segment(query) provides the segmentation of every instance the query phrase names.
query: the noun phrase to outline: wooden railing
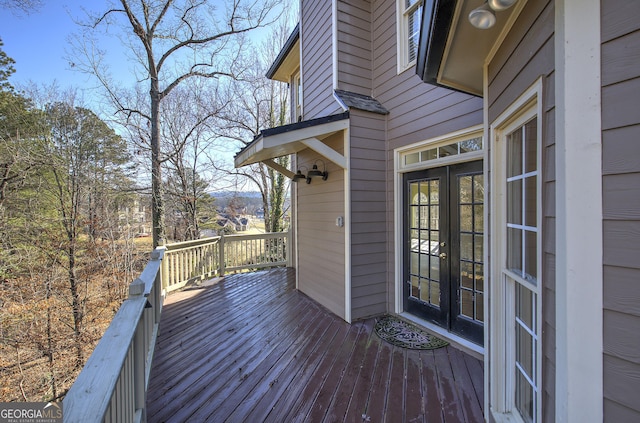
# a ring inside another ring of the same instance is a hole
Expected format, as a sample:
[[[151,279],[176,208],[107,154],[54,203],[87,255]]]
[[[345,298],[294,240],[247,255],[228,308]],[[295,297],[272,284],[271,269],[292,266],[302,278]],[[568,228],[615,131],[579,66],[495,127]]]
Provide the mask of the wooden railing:
[[[226,271],[251,270],[279,266],[291,266],[289,233],[270,233],[257,235],[232,235],[166,245],[158,248],[152,252],[151,259],[139,277],[129,286],[129,297],[123,303],[63,401],[64,423],[113,422],[146,422],[146,392],[165,293],[184,286],[191,281],[224,275]]]
[[[187,284],[194,281],[223,275],[227,272],[243,270],[254,270],[277,266],[291,266],[288,248],[290,244],[289,233],[284,232],[266,234],[221,236],[166,245],[167,250],[163,264],[163,288],[168,292],[181,288]]]
[[[163,301],[161,289],[161,264],[165,250],[163,246],[152,252],[151,259],[139,277],[129,287],[129,298],[124,301],[73,385],[65,397],[63,403],[64,423],[107,422],[146,422],[145,409],[146,393]]]

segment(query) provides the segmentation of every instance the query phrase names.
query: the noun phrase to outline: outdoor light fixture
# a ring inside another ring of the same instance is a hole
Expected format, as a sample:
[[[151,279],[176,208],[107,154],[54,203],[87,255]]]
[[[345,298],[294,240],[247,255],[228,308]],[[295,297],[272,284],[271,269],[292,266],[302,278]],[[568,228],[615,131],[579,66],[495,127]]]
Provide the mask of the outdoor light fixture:
[[[490,8],[494,10],[495,11],[501,11],[505,10],[509,8],[517,2],[517,0],[488,0],[487,2]]]
[[[494,26],[496,22],[496,16],[494,10],[489,7],[488,3],[484,3],[483,5],[475,9],[470,12],[468,18],[471,24],[475,27],[479,29],[488,29]]]
[[[309,176],[305,176],[302,172],[300,168],[299,167],[295,175],[293,176],[292,181],[297,183],[300,179],[305,179],[308,185],[311,181],[311,179]],[[308,169],[304,166],[301,166],[301,168]]]
[[[483,5],[473,10],[469,14],[468,19],[473,26],[479,29],[488,29],[494,26],[496,22],[496,18],[495,11],[503,11],[509,8],[515,4],[518,0],[487,0]]]
[[[309,179],[313,177],[318,177],[318,176],[322,177],[323,178],[321,179],[326,181],[328,177],[328,172],[326,171],[326,167],[325,162],[319,159],[315,161],[311,171],[308,172],[307,176]],[[317,162],[321,162],[323,167],[323,171],[318,170]]]

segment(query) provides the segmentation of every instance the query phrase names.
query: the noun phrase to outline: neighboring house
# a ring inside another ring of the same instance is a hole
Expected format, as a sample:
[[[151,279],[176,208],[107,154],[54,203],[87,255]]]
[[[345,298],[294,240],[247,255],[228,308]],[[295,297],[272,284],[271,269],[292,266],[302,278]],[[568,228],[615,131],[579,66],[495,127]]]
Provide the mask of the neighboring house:
[[[628,0],[491,0],[495,13],[482,0],[356,0],[302,1],[300,22],[267,76],[290,83],[292,91],[292,125],[266,130],[235,157],[236,167],[262,161],[296,180],[292,196],[296,250],[297,287],[348,322],[382,313],[397,313],[415,321],[456,344],[483,355],[485,366],[485,417],[487,421],[612,421],[640,421],[640,125],[640,1]],[[276,165],[271,158],[294,153],[297,175]],[[306,178],[316,165],[324,177]],[[470,23],[471,12],[479,25],[492,25],[480,30]]]
[[[221,228],[227,227],[237,232],[243,232],[249,230],[250,220],[248,217],[243,217],[231,216],[224,214],[217,218],[217,225]]]
[[[119,230],[132,236],[136,236],[141,237],[146,236],[150,236],[151,232],[151,218],[150,213],[144,205],[142,205],[139,199],[134,199],[132,206],[120,207],[118,211]]]

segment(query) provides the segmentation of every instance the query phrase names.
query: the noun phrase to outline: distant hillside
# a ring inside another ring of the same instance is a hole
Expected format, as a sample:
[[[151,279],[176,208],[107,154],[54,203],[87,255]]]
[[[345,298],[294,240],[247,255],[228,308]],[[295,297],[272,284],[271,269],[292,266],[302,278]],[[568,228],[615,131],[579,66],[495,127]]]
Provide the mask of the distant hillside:
[[[210,193],[210,195],[217,199],[236,198],[261,198],[260,192],[254,191],[221,191],[217,192]]]

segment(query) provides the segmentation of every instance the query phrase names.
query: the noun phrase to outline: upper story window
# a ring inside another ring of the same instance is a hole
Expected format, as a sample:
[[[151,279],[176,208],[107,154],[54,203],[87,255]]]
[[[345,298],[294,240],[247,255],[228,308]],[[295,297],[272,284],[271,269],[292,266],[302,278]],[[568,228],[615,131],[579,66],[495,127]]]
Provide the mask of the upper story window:
[[[298,122],[302,120],[302,89],[301,78],[299,70],[294,74],[292,75],[291,84],[291,96],[292,122]]]
[[[415,64],[417,55],[423,4],[423,0],[398,0],[398,24],[397,28],[398,48],[398,73],[402,72]]]

